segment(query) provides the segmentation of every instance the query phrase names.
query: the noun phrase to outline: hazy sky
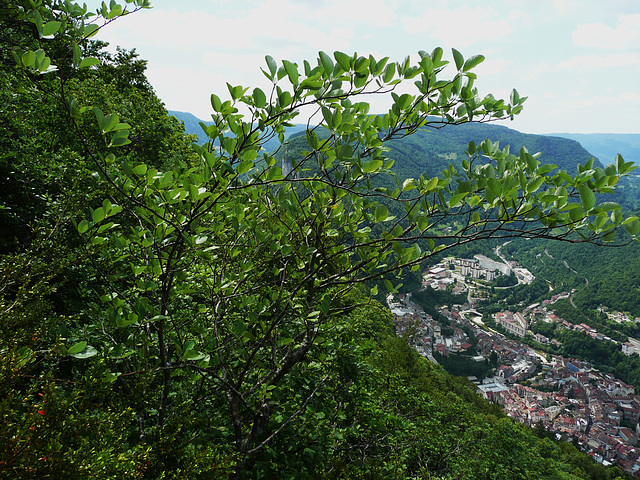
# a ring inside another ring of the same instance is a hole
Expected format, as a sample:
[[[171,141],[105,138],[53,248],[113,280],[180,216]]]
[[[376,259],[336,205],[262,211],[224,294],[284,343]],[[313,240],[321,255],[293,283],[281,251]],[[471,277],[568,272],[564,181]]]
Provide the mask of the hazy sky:
[[[431,51],[436,46],[442,46],[451,60],[450,47],[456,48],[466,57],[482,53],[487,60],[477,68],[479,92],[507,98],[512,87],[528,98],[524,112],[515,120],[504,125],[529,133],[640,133],[640,0],[441,0],[434,2],[423,0],[186,0],[151,0],[155,7],[118,20],[103,29],[98,38],[129,49],[134,48],[148,63],[147,75],[159,96],[170,110],[188,111],[203,119],[209,119],[210,111],[209,95],[214,92],[223,97],[227,96],[226,82],[246,86],[264,86],[266,80],[260,71],[266,54],[299,63],[306,59],[315,63],[319,49],[332,54],[335,50],[400,60],[421,50]],[[97,6],[98,1],[87,1],[90,8]]]

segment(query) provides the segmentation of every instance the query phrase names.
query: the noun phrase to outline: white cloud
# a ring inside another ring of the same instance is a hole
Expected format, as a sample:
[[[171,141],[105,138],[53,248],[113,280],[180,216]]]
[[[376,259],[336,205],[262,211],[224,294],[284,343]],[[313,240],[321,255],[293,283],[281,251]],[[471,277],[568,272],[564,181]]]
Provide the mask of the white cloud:
[[[442,0],[438,3],[400,0],[193,0],[181,3],[169,0],[152,0],[156,7],[116,21],[99,34],[99,38],[127,48],[136,48],[141,57],[148,60],[148,76],[157,93],[171,109],[190,111],[203,118],[208,118],[210,92],[227,97],[226,83],[265,87],[266,80],[260,71],[266,54],[300,63],[307,58],[313,65],[319,49],[330,53],[337,50],[400,60],[408,53],[440,45],[446,48],[445,56],[451,61],[450,47],[458,48],[466,57],[481,52],[487,59],[476,68],[478,89],[508,98],[511,86],[530,98],[520,119],[506,125],[529,131],[552,130],[597,131],[598,125],[593,112],[609,120],[601,128],[624,130],[637,129],[638,94],[619,92],[632,88],[640,72],[640,9],[635,0],[538,0],[493,0],[483,3],[466,0]],[[383,110],[383,102],[375,99],[374,111]]]
[[[570,12],[574,12],[584,7],[584,5],[579,2],[575,0],[552,0],[552,4],[555,11],[562,14]]]
[[[282,0],[277,0],[248,11],[228,12],[223,16],[217,12],[213,14],[203,11],[173,9],[169,10],[154,10],[142,12],[127,18],[120,19],[104,31],[100,37],[104,40],[132,46],[149,46],[182,51],[186,49],[204,51],[216,50],[235,51],[246,49],[266,49],[284,45],[289,52],[299,50],[312,45],[325,45],[329,48],[345,48],[354,33],[347,25],[336,27],[334,22],[330,28],[315,27],[317,18],[306,5],[295,4]]]
[[[602,72],[606,69],[627,68],[640,67],[640,54],[636,53],[614,53],[610,54],[594,54],[577,56],[560,63],[558,67],[575,72],[584,72],[595,71]]]
[[[310,5],[307,13],[310,23],[317,24],[319,20],[329,22],[334,24],[353,25],[359,25],[370,29],[388,27],[396,23],[398,19],[395,10],[388,5],[387,1],[383,0],[351,1],[337,0],[328,0],[319,5]]]
[[[192,113],[202,119],[208,119],[212,111],[210,105],[210,96],[213,92],[224,95],[228,95],[225,83],[228,79],[217,73],[197,71],[189,69],[170,67],[150,67],[147,72],[147,76],[158,95],[170,110],[186,111]],[[198,81],[194,82],[195,77]]]
[[[616,95],[606,96],[602,95],[595,96],[588,98],[580,98],[581,105],[593,108],[597,108],[606,107],[609,111],[614,112],[618,109],[624,108],[626,111],[630,105],[640,106],[640,93],[633,91],[626,91]]]
[[[447,45],[455,45],[459,47],[465,47],[473,45],[481,41],[493,41],[503,38],[512,32],[512,28],[509,22],[504,19],[502,14],[489,7],[482,7],[468,8],[462,7],[454,10],[440,9],[426,9],[419,17],[403,17],[404,28],[409,32],[415,34],[429,32],[431,37]]]
[[[535,65],[527,66],[525,74],[527,78],[532,79],[536,79],[543,76],[547,74],[554,68],[549,62],[544,61]]]
[[[633,47],[635,48],[640,40],[640,14],[621,15],[615,28],[603,23],[590,23],[581,25],[573,32],[572,37],[575,44],[580,46],[605,48],[610,49],[619,49]]]
[[[533,16],[529,12],[522,10],[513,10],[508,13],[508,18],[510,22],[518,22],[522,24],[531,25],[531,20],[532,22]]]
[[[480,79],[493,75],[497,75],[502,74],[508,70],[508,69],[513,63],[512,61],[502,58],[495,57],[490,54],[487,54],[485,60],[474,69],[474,71]]]

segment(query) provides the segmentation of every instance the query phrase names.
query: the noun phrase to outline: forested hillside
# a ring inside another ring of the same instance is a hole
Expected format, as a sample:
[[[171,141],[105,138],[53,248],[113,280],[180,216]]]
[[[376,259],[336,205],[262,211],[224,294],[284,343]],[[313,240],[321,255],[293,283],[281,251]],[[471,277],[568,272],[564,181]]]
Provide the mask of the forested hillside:
[[[438,175],[452,163],[459,167],[470,142],[479,143],[488,138],[505,146],[509,145],[512,151],[517,153],[524,145],[531,153],[543,152],[542,161],[555,164],[560,168],[571,172],[575,170],[578,164],[584,164],[594,155],[583,148],[577,141],[566,138],[521,133],[502,125],[470,123],[456,126],[449,125],[435,126],[428,129],[422,129],[409,137],[388,143],[389,157],[395,160],[393,170],[402,179],[418,176],[423,173],[432,176]],[[200,124],[211,125],[211,121],[202,121],[190,113],[172,111],[168,112],[184,123],[186,132],[200,137],[199,143],[205,143],[206,137]],[[305,129],[304,125],[296,124],[286,130],[287,137],[293,142],[293,147],[305,137],[298,138]],[[277,142],[264,145],[266,150],[278,146]]]
[[[548,280],[556,292],[576,290],[573,300],[577,307],[584,312],[596,312],[597,308],[602,306],[614,310],[628,313],[633,317],[640,317],[640,301],[637,294],[640,283],[639,246],[635,241],[619,247],[604,248],[593,245],[562,244],[537,241],[520,241],[510,243],[503,248],[505,252]]]
[[[524,101],[515,90],[509,100],[478,97],[473,70],[484,58],[465,58],[455,49],[447,61],[441,48],[419,53],[419,63],[320,52],[316,61],[300,66],[266,57],[265,74],[273,81],[273,92],[230,86],[227,99],[212,95],[213,116],[202,147],[167,112],[145,77],[145,63],[132,52],[107,53],[90,36],[122,15],[149,7],[146,0],[104,5],[95,18],[75,3],[15,1],[0,6],[0,344],[0,470],[3,478],[96,478],[183,479],[238,478],[613,479],[625,477],[618,468],[604,469],[570,444],[553,442],[543,430],[516,425],[495,406],[483,401],[467,380],[452,377],[417,354],[395,335],[390,312],[372,299],[383,286],[394,292],[399,272],[416,269],[451,248],[469,248],[481,240],[527,236],[558,240],[612,241],[618,229],[631,239],[640,233],[640,220],[623,214],[619,205],[597,201],[634,168],[622,160],[604,169],[582,158],[564,173],[545,165],[524,148],[513,154],[488,140],[466,145],[470,158],[442,172],[395,181],[385,144],[397,148],[429,126],[447,123],[453,132],[471,122],[495,121],[519,114]],[[304,147],[281,148],[283,157],[271,156],[268,141],[283,145],[285,132],[304,103],[313,103],[323,114],[322,132],[306,131]],[[390,112],[372,117],[364,100],[404,81],[415,85],[415,94],[393,95]],[[443,77],[446,64],[454,66],[452,78]],[[442,136],[443,152],[451,148]],[[250,109],[245,118],[237,107]]]

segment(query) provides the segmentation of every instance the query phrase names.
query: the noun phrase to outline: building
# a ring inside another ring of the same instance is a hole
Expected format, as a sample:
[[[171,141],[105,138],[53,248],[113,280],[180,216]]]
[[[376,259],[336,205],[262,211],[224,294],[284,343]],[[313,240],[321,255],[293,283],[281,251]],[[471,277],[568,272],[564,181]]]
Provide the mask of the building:
[[[504,275],[510,275],[512,271],[511,267],[505,263],[497,262],[483,255],[474,255],[474,257],[478,262],[481,268],[489,271],[493,271],[498,270]]]
[[[528,325],[527,321],[522,314],[518,312],[514,314],[508,311],[497,313],[494,317],[497,323],[498,323],[509,332],[521,337],[524,337],[527,331]]]

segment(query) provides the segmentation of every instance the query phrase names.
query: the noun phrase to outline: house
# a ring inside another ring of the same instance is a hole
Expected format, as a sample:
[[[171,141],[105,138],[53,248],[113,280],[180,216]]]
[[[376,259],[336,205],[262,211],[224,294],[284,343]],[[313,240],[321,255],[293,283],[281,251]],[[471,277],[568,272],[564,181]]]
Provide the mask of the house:
[[[618,430],[618,435],[627,443],[631,445],[636,446],[638,442],[638,438],[637,437],[632,430],[626,427],[620,427]]]

